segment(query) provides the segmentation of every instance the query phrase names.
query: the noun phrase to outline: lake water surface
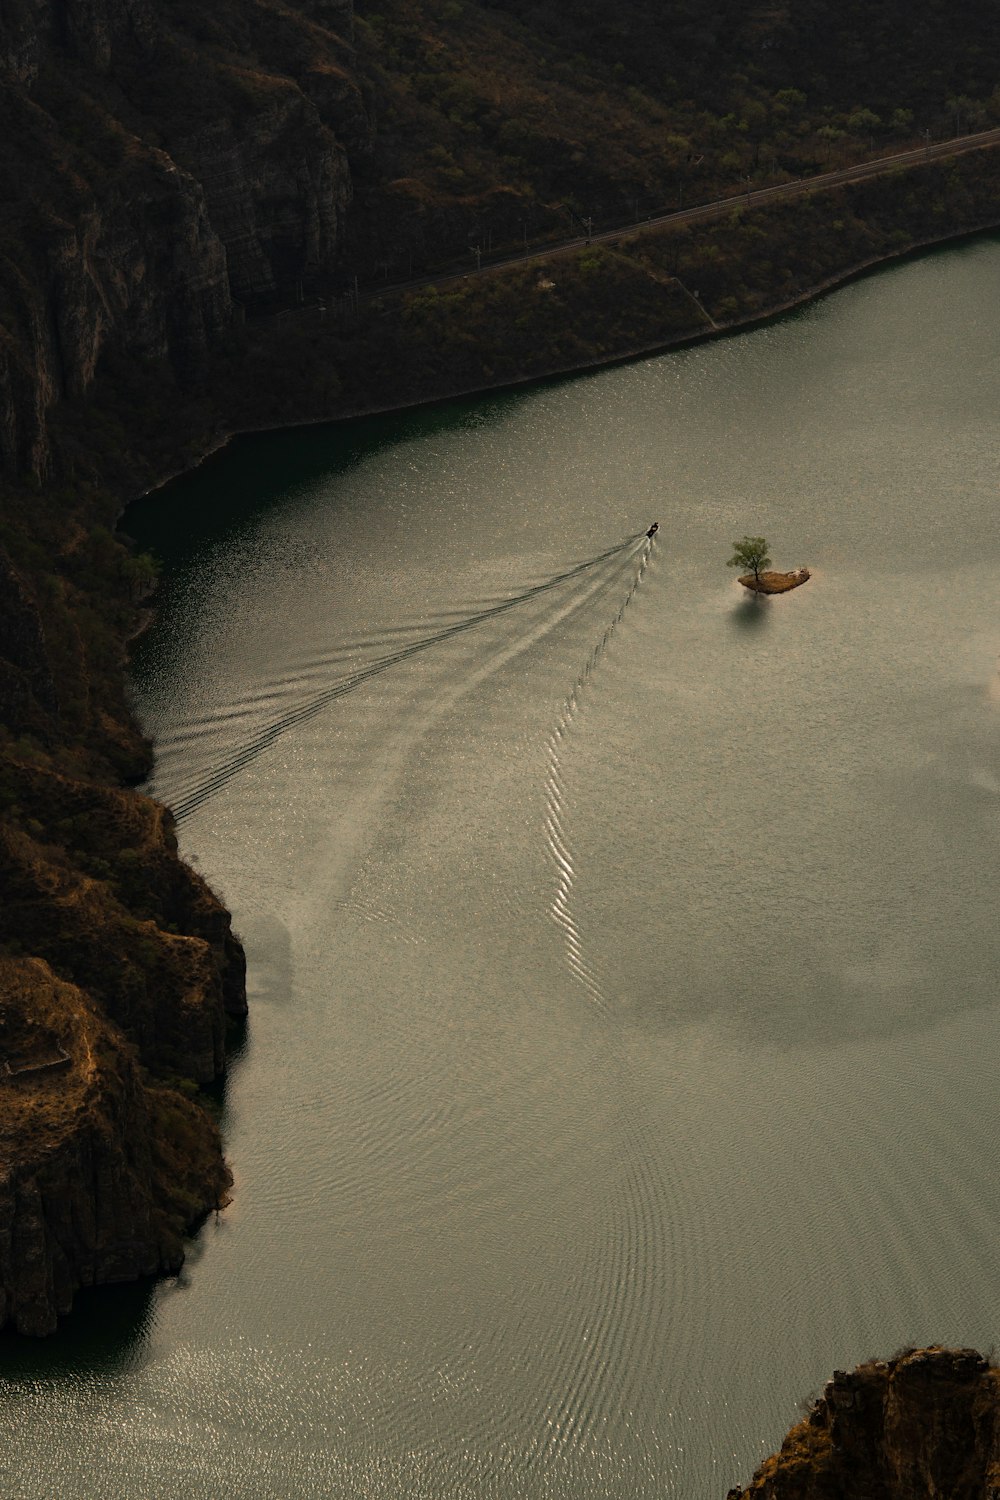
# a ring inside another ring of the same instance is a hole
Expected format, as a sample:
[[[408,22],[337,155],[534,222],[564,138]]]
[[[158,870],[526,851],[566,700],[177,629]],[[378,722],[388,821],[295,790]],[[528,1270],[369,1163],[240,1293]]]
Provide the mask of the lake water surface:
[[[1000,1331],[1000,1027],[995,1000],[1000,953],[1000,424],[999,243],[985,239],[894,268],[759,331],[580,379],[422,413],[246,440],[129,513],[127,529],[165,560],[163,607],[134,664],[138,710],[159,751],[152,791],[181,812],[181,847],[227,901],[249,952],[251,1020],[229,1080],[224,1120],[236,1201],[201,1233],[178,1280],[88,1298],[53,1343],[4,1347],[2,1489],[16,1496],[302,1497],[717,1500],[752,1471],[832,1370],[919,1340],[991,1346]],[[777,566],[810,565],[814,578],[788,597],[753,601],[725,567],[732,538],[765,533]]]

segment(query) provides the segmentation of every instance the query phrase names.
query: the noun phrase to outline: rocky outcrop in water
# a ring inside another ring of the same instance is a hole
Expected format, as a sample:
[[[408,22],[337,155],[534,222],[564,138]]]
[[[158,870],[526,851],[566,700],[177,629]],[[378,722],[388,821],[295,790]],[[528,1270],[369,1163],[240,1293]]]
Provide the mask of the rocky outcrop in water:
[[[79,1287],[173,1268],[183,1259],[182,1235],[206,1212],[223,1204],[229,1180],[217,1129],[194,1087],[217,1078],[224,1064],[227,1019],[245,1014],[243,954],[231,934],[229,916],[195,872],[178,860],[169,813],[147,799],[8,755],[0,766],[0,881],[5,895],[0,915],[0,1327],[8,1318],[21,1333],[50,1333]]]
[[[779,1453],[765,1460],[746,1489],[730,1489],[728,1500],[997,1500],[1000,1495],[1000,1372],[974,1350],[933,1347],[906,1350],[889,1360],[872,1362],[835,1374],[803,1420],[789,1431]]]
[[[231,1179],[222,1159],[218,1135],[202,1108],[173,1089],[149,1084],[137,1058],[82,988],[62,982],[42,960],[0,958],[0,1043],[4,1056],[0,1093],[0,1324],[10,1322],[20,1333],[50,1333],[80,1287],[177,1269],[183,1260],[183,1234],[202,1214],[224,1205]]]

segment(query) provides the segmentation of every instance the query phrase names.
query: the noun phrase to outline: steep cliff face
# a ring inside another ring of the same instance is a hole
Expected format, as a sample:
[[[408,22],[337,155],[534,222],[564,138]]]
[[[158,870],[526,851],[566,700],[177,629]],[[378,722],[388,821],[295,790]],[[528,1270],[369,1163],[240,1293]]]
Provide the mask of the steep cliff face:
[[[0,522],[0,1158],[0,1320],[32,1334],[51,1331],[77,1287],[177,1266],[184,1232],[224,1198],[228,1179],[216,1126],[191,1092],[223,1071],[228,1023],[245,1012],[243,956],[224,908],[180,859],[168,813],[114,782],[142,775],[150,753],[129,716],[122,679],[123,646],[150,575],[106,531],[119,502],[102,488],[101,457],[125,453],[133,403],[142,402],[145,432],[176,422],[173,399],[199,399],[213,358],[253,303],[288,299],[335,262],[352,187],[346,149],[367,149],[367,120],[352,70],[350,0],[309,0],[296,8],[255,0],[201,7],[182,0],[8,0],[0,12],[0,472],[8,482]],[[122,372],[114,409],[85,405],[100,371]],[[69,411],[82,412],[76,429],[57,423]]]
[[[146,0],[96,0],[68,6],[61,0],[19,0],[0,17],[0,200],[17,208],[0,223],[0,471],[46,475],[54,457],[47,415],[58,401],[86,393],[103,354],[147,362],[169,361],[189,388],[205,369],[208,351],[233,324],[233,296],[243,304],[294,291],[333,267],[352,190],[345,141],[363,153],[368,125],[350,65],[350,4],[311,5],[296,13],[260,1],[198,17],[181,2],[155,7]]]
[[[973,1350],[933,1347],[907,1351],[889,1360],[859,1365],[853,1372],[836,1372],[804,1420],[790,1430],[779,1453],[765,1461],[746,1489],[731,1489],[728,1500],[919,1500],[996,1500],[1000,1493],[1000,1372]]]
[[[91,384],[100,357],[110,349],[129,349],[142,360],[172,360],[189,374],[204,366],[210,342],[226,330],[233,315],[223,246],[209,224],[202,187],[163,152],[115,130],[104,142],[117,160],[102,173],[65,146],[51,120],[33,101],[12,89],[0,107],[0,128],[6,126],[8,152],[0,157],[0,193],[9,200],[24,196],[13,175],[31,163],[31,194],[0,232],[0,468],[44,476],[52,465],[48,415],[58,400],[83,394]]]
[[[99,1000],[105,1017],[118,1027],[150,1070],[207,1083],[223,1071],[226,1015],[243,1015],[241,958],[231,936],[228,916],[197,874],[179,861],[168,813],[150,800],[34,766],[8,757],[1,794],[7,802],[7,816],[0,830],[0,875],[5,895],[0,917],[0,941],[16,942]]]
[[[153,46],[157,33],[156,9],[148,0],[51,0],[10,0],[0,21],[0,64],[6,64],[10,72],[23,83],[33,82],[51,49],[59,48],[93,67],[108,68],[117,47],[125,40],[136,41],[148,50]]]
[[[227,914],[198,875],[178,860],[169,813],[148,799],[18,758],[8,751],[0,760],[0,1092],[0,1323],[10,1320],[23,1333],[49,1333],[79,1286],[175,1268],[183,1257],[182,1236],[205,1212],[222,1204],[229,1180],[217,1129],[206,1110],[184,1091],[218,1076],[224,1064],[227,1018],[245,1014],[243,958]]]
[[[197,134],[179,139],[176,153],[190,164],[203,188],[213,227],[225,246],[230,290],[240,299],[252,302],[333,266],[342,231],[342,219],[351,195],[345,153],[330,130],[321,123],[315,106],[296,87],[275,82],[269,102],[243,121],[222,117]]]
[[[40,612],[24,579],[0,547],[0,721],[16,733],[40,726],[57,711],[57,695],[51,667],[48,659]]]

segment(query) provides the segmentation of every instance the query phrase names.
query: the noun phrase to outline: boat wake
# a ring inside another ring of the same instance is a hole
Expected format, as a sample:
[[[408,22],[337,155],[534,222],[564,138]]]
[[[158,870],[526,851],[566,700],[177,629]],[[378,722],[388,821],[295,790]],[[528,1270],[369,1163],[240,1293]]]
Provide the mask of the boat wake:
[[[549,577],[511,596],[475,611],[450,618],[432,630],[326,682],[323,686],[300,696],[245,740],[231,755],[166,797],[178,824],[184,822],[231,783],[242,772],[285,735],[323,713],[327,708],[389,671],[419,655],[559,591],[571,592],[574,583],[590,583],[590,577],[613,565],[641,550],[643,559],[648,552],[648,538],[633,536],[601,553]],[[238,720],[247,710],[242,703],[219,712],[215,720]],[[355,659],[373,650],[373,641],[356,643],[351,652]],[[194,739],[205,727],[198,725],[180,733],[178,739]],[[266,701],[275,696],[274,688],[259,692],[257,701]],[[334,659],[343,662],[346,652],[341,648]]]
[[[572,897],[575,875],[573,854],[566,827],[565,796],[561,770],[561,750],[568,738],[578,714],[582,697],[615,632],[636,594],[646,568],[653,545],[652,538],[647,533],[640,548],[636,549],[637,564],[630,586],[617,611],[594,646],[568,696],[547,744],[546,805],[545,824],[549,854],[556,874],[556,889],[548,914],[563,934],[566,962],[574,978],[583,988],[592,1002],[603,1011],[609,1009],[606,992],[594,967],[585,955],[580,933],[572,911]]]

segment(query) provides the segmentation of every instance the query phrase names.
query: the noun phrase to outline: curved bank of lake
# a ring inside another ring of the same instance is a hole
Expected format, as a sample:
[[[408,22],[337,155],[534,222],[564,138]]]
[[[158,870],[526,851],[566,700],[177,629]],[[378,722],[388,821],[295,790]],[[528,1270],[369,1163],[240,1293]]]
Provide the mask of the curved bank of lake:
[[[161,611],[134,664],[139,710],[160,749],[154,791],[183,811],[181,846],[229,903],[250,955],[251,1024],[224,1106],[236,1201],[203,1232],[179,1281],[94,1298],[47,1348],[7,1347],[5,1483],[20,1494],[443,1497],[720,1497],[780,1441],[800,1399],[831,1370],[909,1342],[993,1344],[998,1323],[997,931],[1000,540],[996,523],[1000,339],[986,318],[1000,272],[1000,246],[987,238],[895,268],[753,333],[547,387],[352,425],[248,438],[130,513],[128,527],[167,564]],[[823,576],[788,602],[748,599],[725,566],[731,539],[747,531]]]

